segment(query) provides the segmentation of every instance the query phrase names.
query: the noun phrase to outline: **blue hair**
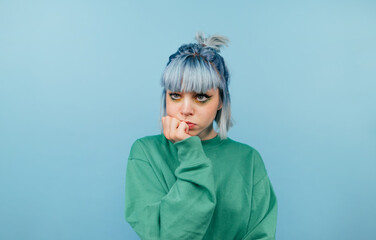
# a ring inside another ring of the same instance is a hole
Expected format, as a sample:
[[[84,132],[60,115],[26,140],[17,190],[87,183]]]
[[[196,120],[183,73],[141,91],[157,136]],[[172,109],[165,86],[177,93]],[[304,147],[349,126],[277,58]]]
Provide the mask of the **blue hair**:
[[[222,103],[222,108],[218,110],[215,118],[219,131],[219,135],[221,139],[227,138],[227,132],[232,125],[231,114],[230,94],[228,90],[229,80],[229,75],[228,70],[223,58],[219,55],[220,49],[223,45],[227,45],[228,40],[225,36],[215,35],[205,39],[203,33],[197,33],[196,36],[198,43],[185,44],[180,47],[177,52],[171,55],[162,76],[161,84],[163,88],[161,103],[161,115],[166,117],[166,91],[168,89],[174,92],[192,92],[203,93],[211,89],[219,89],[219,93]]]

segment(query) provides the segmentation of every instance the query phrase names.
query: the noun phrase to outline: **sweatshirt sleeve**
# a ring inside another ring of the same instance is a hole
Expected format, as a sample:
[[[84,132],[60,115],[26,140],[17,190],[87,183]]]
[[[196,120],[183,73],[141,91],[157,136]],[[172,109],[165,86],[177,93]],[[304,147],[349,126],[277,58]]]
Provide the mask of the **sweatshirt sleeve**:
[[[251,211],[248,227],[248,231],[243,240],[275,240],[275,236],[277,220],[277,199],[270,181],[266,172],[264,164],[258,152],[254,155],[255,165],[255,175],[256,180],[253,186],[252,196]]]
[[[161,185],[154,171],[145,155],[137,154],[138,158],[129,158],[127,166],[126,181],[126,195],[125,218],[140,237],[142,239],[202,239],[211,220],[214,210],[216,204],[214,182],[211,161],[206,156],[203,150],[200,139],[195,135],[174,144],[178,151],[178,157],[180,164],[175,171],[176,181],[167,193]],[[130,156],[133,156],[132,151],[142,152],[147,150],[143,144],[137,141],[132,147]]]

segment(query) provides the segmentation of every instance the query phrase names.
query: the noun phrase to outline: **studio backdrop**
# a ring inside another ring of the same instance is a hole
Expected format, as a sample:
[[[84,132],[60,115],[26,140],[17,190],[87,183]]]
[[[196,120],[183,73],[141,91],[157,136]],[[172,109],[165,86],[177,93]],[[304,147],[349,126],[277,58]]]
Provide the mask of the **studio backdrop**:
[[[370,239],[374,237],[376,209],[376,57],[376,2],[366,0],[270,1],[172,1],[41,1],[10,1],[0,0],[0,239],[31,240],[102,240],[139,239],[124,217],[125,181],[126,166],[131,144],[139,138],[160,133],[160,100],[162,91],[160,77],[169,57],[181,44],[193,42],[197,30],[209,35],[222,34],[230,38],[230,44],[221,53],[229,67],[232,114],[235,124],[228,134],[230,138],[247,144],[258,150],[262,156],[278,199],[277,240],[339,240]]]

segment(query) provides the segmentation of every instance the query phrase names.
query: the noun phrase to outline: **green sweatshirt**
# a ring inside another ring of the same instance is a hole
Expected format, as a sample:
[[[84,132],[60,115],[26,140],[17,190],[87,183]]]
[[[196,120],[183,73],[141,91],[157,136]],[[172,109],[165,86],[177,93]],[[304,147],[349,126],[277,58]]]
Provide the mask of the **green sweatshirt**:
[[[258,240],[275,239],[275,235],[277,215],[277,201],[260,154],[250,146],[235,141],[229,138],[222,141],[218,135],[212,139],[201,141],[198,136],[193,136],[173,144],[162,134],[137,139],[132,146],[127,164],[125,206],[125,218],[141,239],[184,240],[208,239],[231,240],[237,239]]]

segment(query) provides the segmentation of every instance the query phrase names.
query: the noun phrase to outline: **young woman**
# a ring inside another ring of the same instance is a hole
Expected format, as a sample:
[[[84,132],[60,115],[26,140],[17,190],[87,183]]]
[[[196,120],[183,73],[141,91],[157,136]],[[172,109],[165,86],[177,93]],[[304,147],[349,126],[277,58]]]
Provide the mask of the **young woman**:
[[[217,35],[206,38],[199,32],[196,36],[198,43],[182,45],[169,59],[162,78],[163,93],[162,98],[162,120],[163,134],[144,137],[136,140],[132,146],[128,161],[126,177],[126,199],[125,218],[140,237],[142,239],[168,239],[175,240],[216,239],[225,240],[242,239],[257,240],[275,239],[277,212],[277,201],[260,154],[253,148],[247,145],[233,140],[227,137],[227,131],[231,126],[230,97],[228,89],[229,74],[223,58],[219,55],[220,47],[227,45],[228,39],[223,36]],[[219,134],[213,128],[213,121],[218,125]]]

